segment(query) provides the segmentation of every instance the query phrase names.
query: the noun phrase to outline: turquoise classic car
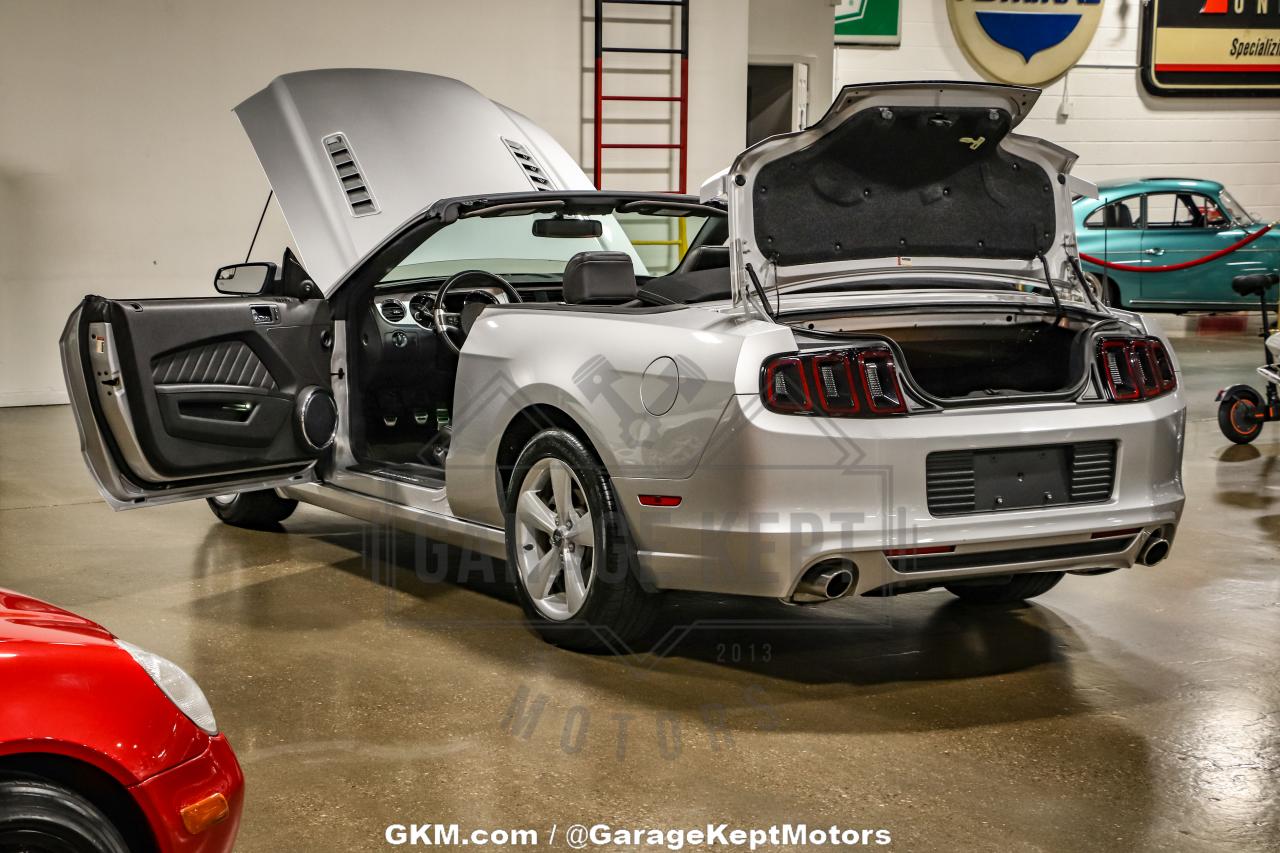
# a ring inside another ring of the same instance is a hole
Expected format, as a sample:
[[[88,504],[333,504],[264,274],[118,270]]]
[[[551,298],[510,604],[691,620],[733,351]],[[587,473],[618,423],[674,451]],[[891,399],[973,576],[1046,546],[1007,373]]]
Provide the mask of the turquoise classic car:
[[[1146,311],[1232,310],[1259,308],[1257,296],[1241,296],[1230,286],[1235,275],[1280,271],[1280,227],[1272,230],[1249,214],[1219,182],[1176,178],[1150,178],[1099,183],[1100,199],[1079,197],[1073,204],[1082,265],[1090,285],[1110,305]]]

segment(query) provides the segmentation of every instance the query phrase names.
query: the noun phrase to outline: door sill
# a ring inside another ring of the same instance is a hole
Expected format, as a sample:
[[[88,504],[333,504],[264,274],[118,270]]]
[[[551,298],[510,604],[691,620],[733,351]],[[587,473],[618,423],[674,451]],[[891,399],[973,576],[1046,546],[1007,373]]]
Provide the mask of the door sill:
[[[306,503],[378,525],[388,525],[396,529],[499,559],[506,559],[505,530],[453,517],[443,499],[438,506],[428,506],[422,501],[405,502],[404,496],[382,497],[370,493],[368,485],[380,484],[394,490],[413,489],[388,480],[381,480],[370,475],[347,473],[341,485],[332,481],[319,484],[305,484],[284,489],[286,495]]]
[[[368,462],[351,466],[348,470],[352,472],[424,488],[441,489],[445,486],[444,472],[440,469],[429,466],[409,463]]]
[[[1229,303],[1213,303],[1146,300],[1135,299],[1129,301],[1128,308],[1123,310],[1178,312],[1231,313],[1245,311],[1251,311],[1256,312],[1260,310],[1258,302],[1237,304]]]

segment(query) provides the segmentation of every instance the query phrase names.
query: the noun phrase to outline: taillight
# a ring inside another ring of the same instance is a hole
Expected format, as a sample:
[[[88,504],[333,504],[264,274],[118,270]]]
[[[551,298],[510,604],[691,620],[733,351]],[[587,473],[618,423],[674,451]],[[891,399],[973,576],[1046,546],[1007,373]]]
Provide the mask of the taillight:
[[[864,349],[834,350],[811,354],[777,356],[766,361],[762,369],[762,397],[769,410],[788,414],[811,414],[841,417],[861,417],[906,413],[906,404],[897,375],[893,352],[883,346]]]
[[[1177,380],[1171,359],[1163,343],[1157,339],[1150,339],[1151,351],[1159,380],[1159,388],[1161,393],[1172,391],[1177,388]]]
[[[812,411],[812,402],[806,377],[804,360],[796,356],[786,356],[775,359],[766,364],[763,384],[764,398],[768,407],[778,412],[793,413],[808,412]]]
[[[862,350],[858,355],[857,360],[871,411],[877,414],[897,414],[906,412],[905,401],[898,381],[892,352],[887,349]]]
[[[819,407],[824,413],[839,416],[856,415],[860,410],[852,364],[847,353],[833,352],[815,356],[811,359]]]
[[[1162,342],[1155,338],[1103,338],[1098,345],[1098,364],[1110,399],[1115,402],[1126,402],[1157,397],[1176,389],[1177,382],[1171,359]]]

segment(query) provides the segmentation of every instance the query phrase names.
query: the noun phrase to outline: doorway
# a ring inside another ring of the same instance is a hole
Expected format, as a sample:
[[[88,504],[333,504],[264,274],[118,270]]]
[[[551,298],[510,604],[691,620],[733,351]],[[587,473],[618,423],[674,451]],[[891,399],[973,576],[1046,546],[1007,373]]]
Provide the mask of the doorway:
[[[753,63],[748,65],[747,110],[747,146],[752,145],[768,137],[801,129],[807,125],[808,65],[803,63]]]

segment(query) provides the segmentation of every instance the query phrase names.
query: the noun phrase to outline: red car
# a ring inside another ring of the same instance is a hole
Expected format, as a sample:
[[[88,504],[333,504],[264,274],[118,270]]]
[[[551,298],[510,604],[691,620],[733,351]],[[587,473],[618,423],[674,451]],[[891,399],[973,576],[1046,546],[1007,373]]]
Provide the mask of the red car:
[[[50,604],[0,589],[0,850],[123,853],[158,851],[217,853],[231,850],[239,824],[243,797],[243,775],[226,737],[218,733],[211,709],[196,682],[172,662],[119,640],[95,623]]]

